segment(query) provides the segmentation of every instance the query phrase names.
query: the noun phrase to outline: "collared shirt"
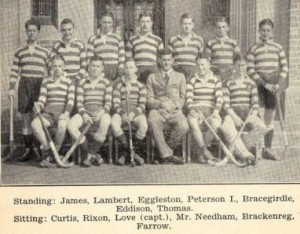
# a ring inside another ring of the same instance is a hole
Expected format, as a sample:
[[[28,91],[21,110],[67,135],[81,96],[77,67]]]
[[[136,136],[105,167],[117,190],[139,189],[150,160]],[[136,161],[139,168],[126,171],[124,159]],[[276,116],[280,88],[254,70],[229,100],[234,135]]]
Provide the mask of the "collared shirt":
[[[237,41],[228,37],[221,38],[215,37],[207,43],[207,45],[205,49],[205,55],[210,59],[212,66],[222,69],[223,68],[225,69],[231,66],[233,66],[233,60],[235,55],[240,53],[240,49],[237,43]]]
[[[132,58],[135,60],[137,66],[156,66],[157,64],[157,52],[161,49],[163,49],[163,43],[161,38],[151,33],[142,36],[138,34],[130,38],[126,46],[126,57],[127,59]]]
[[[168,82],[170,75],[170,73],[172,69],[170,69],[166,72],[162,70],[161,71],[162,76],[166,83]],[[167,76],[167,81],[166,78],[166,74]]]
[[[205,79],[200,78],[197,73],[195,76],[191,78],[187,85],[187,89],[186,94],[187,99],[186,104],[189,111],[199,106],[205,106],[212,107],[218,110],[220,110],[222,106],[223,102],[223,96],[222,87],[221,83],[218,78],[214,76],[212,72],[211,71],[208,75],[207,73],[207,78]]]
[[[120,36],[114,33],[110,32],[106,34],[105,38],[100,34],[91,36],[88,40],[87,49],[87,59],[89,60],[92,56],[96,55],[103,58],[105,66],[106,65],[118,65],[119,69],[124,69],[125,55],[124,42]]]
[[[74,104],[75,94],[75,89],[74,82],[68,78],[64,74],[58,79],[53,78],[55,77],[51,77],[47,79],[44,79],[41,86],[39,99],[37,103],[42,108],[44,108],[44,106],[59,105],[64,105],[65,107],[65,111],[71,112],[73,108]]]
[[[282,81],[286,79],[288,72],[288,66],[286,56],[284,50],[280,44],[276,43],[272,40],[267,40],[269,41],[259,42],[253,45],[248,52],[247,57],[248,66],[247,69],[248,74],[252,79],[258,83],[264,84],[263,79],[259,76],[258,72],[265,73],[279,72],[279,76]]]
[[[122,80],[116,86],[113,92],[113,104],[115,112],[121,115],[127,112],[127,98],[128,96],[129,104],[129,111],[131,112],[135,112],[136,115],[140,115],[140,114],[144,113],[145,109],[147,94],[147,90],[145,85],[137,80],[131,81],[130,86],[130,91],[128,94],[128,84],[126,83]]]
[[[229,80],[228,80],[223,89],[224,101],[224,108],[227,113],[228,113],[228,111],[232,109],[234,110],[242,106],[250,108],[253,108],[253,110],[258,110],[259,107],[258,102],[258,94],[257,87],[255,83],[251,78],[246,75],[243,75],[245,76],[241,78],[237,78],[237,79],[233,77]]]
[[[25,45],[18,49],[14,55],[13,63],[11,68],[10,81],[10,89],[14,89],[17,81],[18,75],[22,77],[33,78],[44,78],[47,74],[49,63],[48,65],[48,60],[49,54],[48,50],[38,45],[38,43],[34,46],[34,50],[29,49],[28,43]]]
[[[76,77],[79,79],[83,78],[86,72],[86,65],[87,67],[86,58],[86,51],[85,46],[83,42],[74,38],[68,44],[67,46],[64,41],[61,40],[54,43],[51,54],[51,57],[57,54],[59,54],[64,58],[65,62],[65,73],[66,71],[68,77]]]
[[[172,52],[172,53],[174,60],[174,66],[179,65],[196,65],[196,58],[200,56],[203,51],[204,43],[203,39],[199,36],[194,33],[193,32],[189,41],[184,41],[181,35],[179,35],[171,37],[168,43],[168,47]]]
[[[112,87],[109,80],[103,75],[95,80],[90,79],[88,75],[83,79],[80,82],[76,89],[77,100],[77,104],[78,112],[82,115],[88,113],[92,115],[97,110],[104,109],[107,114],[110,111],[112,103]]]

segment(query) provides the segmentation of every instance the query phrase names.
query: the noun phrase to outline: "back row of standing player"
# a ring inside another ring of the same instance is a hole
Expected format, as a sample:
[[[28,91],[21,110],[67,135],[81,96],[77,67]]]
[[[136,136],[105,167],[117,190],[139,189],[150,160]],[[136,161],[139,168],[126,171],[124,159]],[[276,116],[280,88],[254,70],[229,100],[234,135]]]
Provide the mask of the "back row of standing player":
[[[66,76],[80,81],[85,75],[87,64],[90,58],[96,55],[104,59],[104,74],[113,84],[117,81],[117,77],[124,73],[124,65],[125,59],[133,58],[137,66],[139,80],[144,83],[150,74],[157,71],[157,52],[164,47],[161,39],[152,33],[152,18],[150,14],[144,13],[139,16],[139,27],[140,31],[129,39],[125,48],[121,37],[113,32],[114,26],[114,18],[112,13],[106,12],[100,19],[99,33],[89,38],[86,48],[83,42],[74,37],[74,22],[70,19],[64,19],[61,24],[62,39],[55,43],[51,52],[51,56],[58,54],[64,58]],[[182,29],[180,34],[169,39],[167,47],[171,50],[174,61],[173,67],[177,72],[182,72],[188,81],[197,71],[196,57],[207,56],[212,64],[211,70],[220,77],[223,84],[233,75],[233,58],[241,52],[236,41],[228,37],[229,25],[224,17],[219,17],[216,22],[217,35],[205,45],[203,39],[193,32],[194,24],[193,18],[190,14],[186,13],[181,16],[180,21]],[[265,137],[266,149],[271,147],[274,129],[273,122],[275,114],[276,103],[273,94],[277,92],[283,85],[288,73],[287,63],[284,52],[281,46],[273,41],[273,21],[266,19],[259,23],[260,42],[250,47],[247,57],[248,75],[257,83],[260,96],[260,101],[265,107],[264,117],[266,126],[269,130]],[[14,90],[18,75],[22,76],[19,85],[19,110],[23,115],[23,126],[22,131],[27,152],[21,157],[27,158],[32,148],[32,130],[30,125],[32,118],[33,101],[37,99],[43,77],[44,78],[48,60],[48,51],[37,44],[37,37],[41,26],[33,20],[29,20],[25,26],[28,38],[27,45],[18,49],[15,55],[11,73],[10,88],[10,97],[14,95]],[[268,157],[275,159],[277,158],[266,150]],[[25,101],[28,105],[22,105]]]

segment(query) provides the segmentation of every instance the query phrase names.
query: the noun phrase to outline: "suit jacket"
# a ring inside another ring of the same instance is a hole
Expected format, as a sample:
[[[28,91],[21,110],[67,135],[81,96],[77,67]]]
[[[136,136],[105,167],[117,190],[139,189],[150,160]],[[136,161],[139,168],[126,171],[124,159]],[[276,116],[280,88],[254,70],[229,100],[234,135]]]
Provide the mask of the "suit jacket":
[[[160,103],[169,99],[176,101],[177,108],[181,110],[185,104],[186,92],[186,81],[185,76],[181,73],[177,72],[172,69],[169,74],[169,78],[168,82],[165,81],[160,70],[155,73],[149,74],[146,85],[148,93],[147,96],[147,105],[149,109],[160,109]]]

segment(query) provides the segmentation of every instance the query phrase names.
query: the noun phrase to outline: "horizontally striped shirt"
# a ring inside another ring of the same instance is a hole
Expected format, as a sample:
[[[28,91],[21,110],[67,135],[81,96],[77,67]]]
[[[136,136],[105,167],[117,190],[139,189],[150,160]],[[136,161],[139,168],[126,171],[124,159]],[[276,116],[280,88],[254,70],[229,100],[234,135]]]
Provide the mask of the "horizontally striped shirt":
[[[125,82],[121,81],[117,84],[113,92],[113,103],[115,112],[121,115],[127,112],[126,99],[127,95],[128,97],[129,103],[129,110],[130,112],[134,112],[136,116],[140,115],[140,114],[144,113],[145,109],[147,94],[147,90],[145,85],[140,82],[136,80],[131,83],[131,86],[129,92],[129,96],[128,96],[127,89]]]
[[[259,84],[265,85],[265,81],[259,76],[258,72],[266,73],[270,73],[278,71],[281,82],[285,80],[287,76],[288,72],[288,66],[286,58],[285,53],[281,45],[270,40],[271,41],[257,43],[252,46],[249,51],[247,55],[248,66],[247,71],[249,76],[255,81]]]
[[[218,110],[220,110],[222,106],[223,102],[223,96],[222,87],[221,83],[218,78],[214,76],[212,73],[208,74],[208,79],[205,81],[196,74],[190,80],[187,84],[186,99],[186,105],[189,111],[197,107],[205,106],[214,108]]]
[[[205,55],[210,59],[212,66],[222,69],[227,69],[232,66],[233,66],[233,60],[235,55],[240,53],[240,49],[237,43],[237,41],[228,37],[224,39],[221,39],[216,37],[208,42],[206,47],[205,50]]]
[[[74,104],[75,94],[75,87],[74,82],[70,79],[64,74],[63,76],[56,81],[55,81],[53,77],[46,79],[44,79],[41,86],[39,100],[38,99],[38,104],[41,108],[41,109],[45,107],[46,106],[57,105],[64,105],[65,107],[65,111],[71,112],[73,108]]]
[[[11,70],[10,81],[10,89],[14,89],[17,81],[18,75],[22,77],[33,78],[43,78],[47,75],[47,71],[49,52],[44,48],[40,46],[36,45],[35,46],[33,51],[30,51],[28,45],[25,45],[20,48],[15,53]]]
[[[112,33],[108,33],[106,36],[106,41],[102,40],[101,35],[96,35],[92,36],[88,39],[87,52],[87,59],[89,60],[92,56],[96,55],[104,59],[104,64],[114,65],[118,65],[119,69],[124,69],[125,55],[124,43],[120,36],[116,34]]]
[[[245,77],[241,80],[235,80],[235,78],[230,79],[225,85],[223,89],[224,106],[224,110],[228,113],[230,109],[235,111],[238,108],[242,106],[249,108],[249,109],[258,110],[259,107],[258,102],[258,95],[257,86],[255,82],[249,78],[246,74]]]
[[[192,36],[188,42],[186,43],[180,35],[175,36],[171,37],[168,43],[168,48],[172,51],[172,55],[174,59],[174,66],[179,65],[196,65],[196,58],[201,56],[202,51],[203,53],[203,48],[204,44],[203,39],[199,36],[193,33]]]
[[[86,113],[91,114],[89,115],[93,116],[94,111],[104,109],[107,114],[110,110],[112,105],[112,87],[109,80],[104,77],[104,74],[102,74],[102,77],[95,82],[87,76],[83,79],[80,82],[76,89],[77,100],[77,104],[78,112],[82,115]]]
[[[87,67],[86,58],[86,51],[84,43],[79,40],[75,39],[71,41],[71,42],[68,46],[62,41],[57,41],[53,46],[51,54],[51,57],[57,54],[59,54],[64,58],[65,62],[65,73],[66,71],[68,77],[75,77],[79,79],[83,78],[86,72],[86,65]]]
[[[126,59],[131,58],[135,60],[137,66],[156,66],[157,64],[157,52],[164,47],[161,38],[151,33],[148,34],[144,36],[136,35],[130,38],[126,46]]]

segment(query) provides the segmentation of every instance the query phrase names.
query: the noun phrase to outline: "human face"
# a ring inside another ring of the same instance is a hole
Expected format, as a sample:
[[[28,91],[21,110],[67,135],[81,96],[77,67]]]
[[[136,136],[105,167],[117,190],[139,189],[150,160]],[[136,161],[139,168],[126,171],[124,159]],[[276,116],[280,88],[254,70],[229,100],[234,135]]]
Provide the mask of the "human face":
[[[217,30],[217,36],[220,37],[226,37],[228,34],[229,28],[227,23],[225,22],[217,22],[216,26]]]
[[[39,32],[38,28],[34,25],[28,25],[27,30],[26,28],[26,32],[28,39],[28,41],[35,41],[37,38]]]
[[[142,17],[139,22],[140,30],[143,33],[147,33],[151,31],[153,23],[151,19],[151,17],[147,17],[149,16],[145,17]]]
[[[62,37],[64,41],[70,41],[72,39],[74,30],[74,27],[72,23],[66,23],[68,24],[63,24],[61,25],[61,29]]]
[[[101,61],[91,61],[89,65],[89,77],[92,79],[97,79],[103,71],[104,67],[103,69],[103,62]]]
[[[101,18],[100,22],[100,26],[101,32],[106,33],[111,32],[113,29],[113,20],[112,18],[108,16],[105,16]]]
[[[136,76],[137,68],[134,61],[129,61],[125,63],[125,68],[124,70],[126,78],[134,79],[138,78]]]
[[[246,74],[246,68],[247,66],[245,61],[237,61],[235,64],[235,71],[237,75],[242,75]]]
[[[271,39],[273,36],[273,30],[272,26],[265,24],[259,29],[259,31],[261,39],[266,41]]]
[[[160,59],[159,60],[160,65],[163,71],[167,71],[171,69],[172,67],[173,62],[172,55],[170,54],[166,54],[168,55],[162,55]]]
[[[58,77],[62,76],[64,69],[64,62],[62,60],[56,59],[52,62],[52,68],[53,76],[57,78],[60,78]]]
[[[192,32],[194,27],[194,24],[192,19],[190,18],[184,18],[181,23],[182,31],[184,34],[188,34]]]
[[[199,75],[203,75],[207,74],[210,69],[210,65],[208,61],[205,59],[198,59],[197,62],[198,73]]]

